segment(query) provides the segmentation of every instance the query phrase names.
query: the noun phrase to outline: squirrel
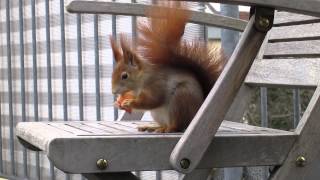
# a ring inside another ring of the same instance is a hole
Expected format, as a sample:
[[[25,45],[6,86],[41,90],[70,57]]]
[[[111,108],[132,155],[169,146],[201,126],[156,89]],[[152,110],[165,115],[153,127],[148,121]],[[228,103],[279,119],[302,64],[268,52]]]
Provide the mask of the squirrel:
[[[124,35],[120,35],[120,45],[110,36],[110,41],[116,64],[115,68],[112,74],[112,93],[122,95],[130,92],[134,98],[124,99],[120,102],[115,103],[118,108],[126,110],[130,109],[143,110],[149,110],[153,118],[160,126],[138,126],[138,131],[153,131],[161,133],[180,132],[185,130],[195,115],[213,86],[221,72],[225,63],[225,59],[222,51],[220,47],[216,47],[212,49],[208,49],[206,43],[199,40],[188,42],[182,38],[188,20],[190,19],[191,14],[183,3],[171,3],[161,6],[153,6],[147,12],[148,21],[143,23],[139,22],[137,29],[138,36],[135,42],[136,48],[131,48],[131,44]]]

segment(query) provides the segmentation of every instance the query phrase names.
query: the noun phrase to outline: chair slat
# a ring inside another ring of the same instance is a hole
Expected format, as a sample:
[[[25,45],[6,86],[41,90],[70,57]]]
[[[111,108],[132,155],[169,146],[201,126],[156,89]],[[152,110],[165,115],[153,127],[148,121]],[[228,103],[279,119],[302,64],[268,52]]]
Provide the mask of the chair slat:
[[[298,41],[286,42],[268,43],[265,50],[264,54],[264,58],[281,58],[285,57],[304,58],[308,58],[313,57],[311,58],[316,58],[320,57],[320,40],[311,40],[307,41]]]
[[[319,82],[320,78],[319,73],[320,75],[320,58],[315,58],[313,59],[309,58],[304,59],[269,59],[257,60],[255,61],[246,78],[245,83],[248,85],[260,86],[275,87],[290,87],[311,88],[315,88]]]
[[[318,17],[305,15],[301,14],[293,13],[283,11],[275,13],[274,26],[287,26],[304,24],[308,24],[313,23],[320,22],[320,18]]]
[[[320,23],[314,23],[312,24],[299,25],[293,26],[289,26],[275,27],[271,29],[270,35],[269,42],[280,42],[295,41],[314,40],[319,40],[320,38],[320,30],[319,32],[320,27]]]

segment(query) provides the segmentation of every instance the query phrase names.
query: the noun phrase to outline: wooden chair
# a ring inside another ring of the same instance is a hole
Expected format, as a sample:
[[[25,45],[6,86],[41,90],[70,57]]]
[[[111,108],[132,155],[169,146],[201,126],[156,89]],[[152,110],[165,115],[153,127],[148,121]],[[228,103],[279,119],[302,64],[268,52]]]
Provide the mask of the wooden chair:
[[[16,133],[21,143],[30,149],[38,151],[44,151],[57,168],[69,173],[81,173],[90,179],[138,179],[130,171],[174,169],[187,174],[182,178],[195,180],[206,179],[212,167],[258,166],[273,165],[278,167],[272,174],[271,180],[285,180],[317,179],[320,175],[319,167],[320,153],[320,123],[316,122],[320,115],[320,88],[319,84],[320,66],[320,46],[320,27],[319,18],[304,15],[292,14],[285,12],[277,12],[272,30],[268,33],[273,24],[273,8],[302,13],[310,15],[320,16],[320,0],[314,0],[303,1],[297,0],[266,1],[260,0],[220,0],[222,2],[251,5],[256,7],[252,17],[244,29],[245,22],[216,15],[210,15],[198,12],[193,15],[192,22],[201,23],[239,30],[244,30],[239,43],[220,77],[190,125],[184,133],[159,134],[153,133],[141,133],[136,130],[137,125],[147,123],[142,121],[90,122],[26,122],[18,124]],[[255,86],[309,88],[317,88],[296,130],[292,132],[252,126],[231,121],[241,118]],[[67,8],[70,12],[93,13],[105,13],[143,16],[146,5],[100,2],[74,1]]]

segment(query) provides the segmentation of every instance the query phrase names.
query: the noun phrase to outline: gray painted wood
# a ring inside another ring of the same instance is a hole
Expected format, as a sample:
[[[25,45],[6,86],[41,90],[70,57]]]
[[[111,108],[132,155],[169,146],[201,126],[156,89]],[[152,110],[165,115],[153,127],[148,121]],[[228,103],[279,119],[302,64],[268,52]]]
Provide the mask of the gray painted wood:
[[[272,178],[272,180],[281,180],[285,179],[296,180],[308,180],[319,179],[320,175],[319,167],[320,157],[320,150],[319,152],[320,144],[320,125],[319,121],[320,113],[320,86],[318,86],[303,116],[296,129],[296,133],[300,135],[291,150],[283,165],[277,171]],[[301,155],[306,158],[306,163],[305,167],[297,167],[295,163],[296,158]]]
[[[306,24],[320,22],[320,18],[318,17],[305,15],[301,14],[293,13],[283,11],[275,13],[274,26],[289,26],[293,25]]]
[[[121,172],[119,173],[106,173],[86,174],[82,174],[83,176],[87,178],[87,180],[141,180],[136,176],[134,175],[130,172]]]
[[[139,122],[121,122],[137,132],[129,132],[118,131],[117,134],[98,131],[90,134],[79,134],[77,130],[72,131],[62,128],[60,124],[65,124],[66,126],[70,123],[74,126],[75,122],[62,123],[57,122],[58,126],[52,126],[52,122],[33,122],[19,123],[17,126],[17,136],[44,151],[51,161],[60,169],[66,172],[73,173],[91,173],[114,172],[149,170],[159,170],[172,169],[169,160],[170,155],[174,147],[181,137],[183,133],[175,133],[163,134],[139,132],[137,130],[137,126],[147,122],[137,121]],[[205,155],[198,168],[229,167],[235,166],[262,165],[277,165],[282,163],[296,138],[296,133],[252,126],[246,124],[224,121]],[[96,161],[101,158],[109,160],[109,165],[107,169],[102,171],[96,167]],[[109,121],[103,123],[112,126],[118,122]],[[92,122],[80,121],[79,123],[89,124],[92,128]],[[269,148],[267,152],[265,147]],[[94,123],[100,124],[99,121]]]
[[[243,117],[244,113],[247,109],[251,99],[253,92],[254,94],[255,89],[251,87],[244,83],[243,84],[239,91],[227,113],[224,119],[231,121],[238,122],[240,122]],[[268,40],[270,33],[268,33],[262,45],[256,58],[261,59],[263,56],[265,49],[266,45],[268,44]],[[255,67],[253,66],[250,68],[252,69]],[[250,75],[250,71],[253,71],[251,69],[249,72]]]
[[[197,169],[193,171],[192,172],[182,176],[182,177],[178,179],[181,180],[207,180],[209,179],[209,175],[211,174],[212,169],[201,169],[197,170]]]
[[[242,85],[239,91],[227,113],[224,119],[228,120],[229,121],[240,122],[244,114],[247,109],[251,98],[254,91],[254,89],[246,85]]]
[[[255,86],[278,87],[288,87],[311,88],[315,88],[319,82],[320,78],[319,73],[320,75],[320,59],[316,58],[312,59],[310,58],[302,59],[271,59],[257,60],[253,63],[252,67],[247,76],[245,82],[246,84]]]
[[[182,172],[191,172],[198,164],[206,151],[219,127],[239,89],[253,61],[257,54],[266,34],[256,31],[254,27],[254,16],[249,22],[233,54],[229,60],[219,78],[196,115],[174,149],[170,157],[170,162],[175,169]],[[191,163],[189,169],[182,169],[180,166],[180,161],[185,158],[189,159]]]
[[[123,116],[122,116],[120,120],[123,121],[134,121],[141,120],[144,114],[143,112],[133,112],[131,113],[125,112]]]
[[[320,30],[319,32],[320,27],[320,23],[314,23],[312,24],[308,24],[291,26],[273,27],[270,33],[270,36],[269,41],[272,42],[291,41],[295,41],[300,40],[298,41],[307,40],[315,40],[320,39]]]
[[[73,1],[67,6],[67,10],[72,13],[92,13],[107,14],[126,15],[145,16],[145,12],[149,5],[140,4],[134,3],[135,4],[129,3],[103,2],[99,1]],[[218,15],[195,11],[191,11],[192,15],[190,19],[190,22],[194,23],[220,27],[231,29],[239,31],[243,31],[247,23],[247,21],[242,20],[225,16]]]
[[[276,0],[226,0],[198,0],[200,1],[211,2],[215,2],[233,4],[243,5],[252,6],[258,6],[273,7],[279,10],[286,10],[291,12],[295,12],[316,16],[320,16],[320,0],[280,0],[282,1]],[[195,1],[193,0],[185,0],[188,1]]]
[[[266,58],[281,58],[286,57],[291,58],[289,57],[299,58],[308,57],[306,58],[315,57],[320,57],[320,40],[309,40],[307,41],[299,41],[287,42],[269,43],[266,48],[264,56]]]

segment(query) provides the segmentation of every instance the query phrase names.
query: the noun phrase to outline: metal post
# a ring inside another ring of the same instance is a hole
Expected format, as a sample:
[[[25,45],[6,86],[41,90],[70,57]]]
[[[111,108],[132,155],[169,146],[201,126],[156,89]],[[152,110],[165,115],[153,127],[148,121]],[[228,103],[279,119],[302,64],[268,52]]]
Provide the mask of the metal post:
[[[161,171],[156,171],[156,180],[162,180],[162,176]]]
[[[268,115],[268,103],[267,92],[267,88],[265,87],[261,87],[260,90],[260,104],[261,122],[261,126],[263,127],[267,127],[269,126]],[[266,167],[262,167],[252,168],[251,171],[257,171],[260,173],[255,173],[256,178],[260,178],[258,179],[264,180],[268,179],[269,175],[269,168],[267,165]]]
[[[11,33],[10,24],[10,0],[6,0],[6,20],[7,42],[7,56],[8,76],[8,81],[9,101],[9,124],[10,132],[9,130],[10,138],[10,142],[9,146],[10,150],[11,170],[11,172],[14,176],[15,174],[15,168],[14,161],[15,163],[14,148],[14,143],[13,122],[13,117],[12,90],[12,83],[11,64],[11,37],[10,31]]]
[[[267,88],[265,87],[261,87],[260,90],[260,106],[261,110],[260,108],[261,116],[261,126],[264,127],[268,127],[268,112],[267,95]]]
[[[25,98],[25,80],[24,61],[24,36],[23,32],[24,30],[23,26],[24,22],[23,17],[23,4],[22,0],[19,0],[19,24],[20,50],[20,71],[21,87],[20,92],[21,90],[21,105],[22,117],[22,121],[25,122],[26,121],[26,117]],[[23,147],[23,171],[24,177],[28,177],[27,160],[27,151],[25,147]]]
[[[51,56],[50,31],[50,19],[49,4],[49,0],[45,0],[45,9],[46,27],[46,49],[47,67],[47,77],[48,85],[47,83],[48,91],[48,117],[49,121],[52,121],[52,87],[51,68]],[[54,166],[50,160],[50,165],[49,169],[50,173],[50,178],[51,180],[55,180],[54,167]]]
[[[226,29],[222,29],[221,32],[222,47],[225,53],[228,57],[230,57],[237,44],[239,40],[239,32],[231,30]],[[230,16],[230,17],[239,18],[239,7],[235,5],[230,5],[222,4],[220,5],[221,9],[221,15]]]
[[[66,70],[66,61],[65,42],[65,28],[64,9],[64,0],[60,0],[60,21],[61,39],[61,51],[62,69],[62,78],[63,96],[63,109],[64,121],[68,121],[68,117],[67,96],[67,89]],[[66,175],[66,180],[69,180],[70,178],[70,177],[67,173]]]
[[[112,35],[115,40],[117,37],[117,33],[116,22],[117,24],[116,19],[116,15],[112,15]],[[114,108],[114,120],[118,119],[118,109],[116,108]],[[115,61],[113,58],[113,66],[115,66]],[[114,96],[114,101],[116,100],[116,96]],[[114,2],[115,2],[115,0],[111,0]]]
[[[63,105],[64,121],[66,121],[68,120],[67,103],[67,94],[66,77],[66,64],[65,47],[65,34],[64,9],[64,0],[60,0],[60,17],[61,41],[61,52],[62,68],[63,94]]]
[[[100,78],[99,61],[99,51],[98,26],[98,15],[94,15],[94,43],[95,61],[95,75],[96,93],[96,111],[97,121],[100,121],[101,119],[101,112],[100,95]]]
[[[77,14],[77,47],[78,65],[78,74],[79,80],[78,78],[79,92],[79,117],[80,121],[82,121],[84,120],[83,115],[83,83],[82,66],[82,46],[81,29],[81,15],[79,14]]]
[[[202,29],[203,38],[205,42],[206,43],[207,43],[208,37],[208,29],[207,25],[200,25],[203,30]],[[199,2],[198,5],[199,5],[199,9],[200,11],[205,12],[206,7],[205,4],[206,3]]]
[[[35,121],[39,121],[38,110],[38,93],[37,70],[37,59],[36,32],[36,27],[35,8],[35,0],[31,0],[31,5],[32,23],[32,47],[33,65],[33,90],[34,112],[34,117]],[[40,173],[40,161],[39,152],[36,152],[36,178],[40,180],[41,176]]]
[[[239,32],[231,30],[226,29],[222,29],[221,31],[221,35],[222,47],[227,57],[231,56],[239,40]],[[222,4],[220,5],[221,9],[221,15],[229,16],[230,17],[239,18],[239,7],[236,5],[230,5]],[[225,180],[236,180],[241,178],[242,176],[242,168],[224,168],[224,172],[223,170]]]
[[[294,129],[298,124],[300,119],[301,107],[300,94],[300,90],[298,89],[294,89],[293,92],[293,108],[294,112],[293,125]]]
[[[132,35],[133,39],[135,39],[137,34],[137,30],[136,32],[137,28],[137,17],[136,16],[132,16]],[[131,3],[136,3],[136,0],[131,0]]]
[[[2,149],[3,151],[2,146],[2,117],[1,108],[1,104],[0,107],[0,174],[4,173],[3,172],[3,164]],[[0,101],[1,103],[1,99],[0,97]]]

